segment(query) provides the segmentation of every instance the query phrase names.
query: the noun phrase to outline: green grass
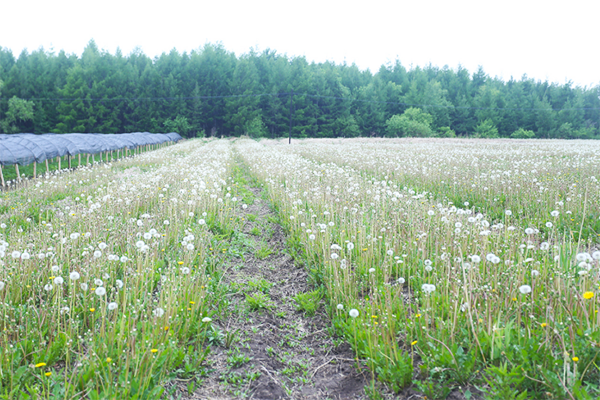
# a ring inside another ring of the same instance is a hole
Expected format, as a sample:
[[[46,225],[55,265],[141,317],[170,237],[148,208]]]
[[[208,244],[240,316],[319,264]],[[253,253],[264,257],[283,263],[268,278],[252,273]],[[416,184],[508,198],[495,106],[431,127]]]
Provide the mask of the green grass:
[[[267,243],[261,243],[260,247],[256,250],[254,254],[257,259],[263,260],[267,258],[272,254],[275,252],[271,249]]]
[[[318,289],[313,291],[304,293],[299,293],[293,298],[296,303],[297,310],[305,312],[309,316],[313,316],[320,307],[323,298],[323,294],[321,290]]]
[[[246,294],[246,302],[249,309],[253,311],[260,311],[269,309],[273,307],[270,297],[266,294],[262,292],[257,292],[251,295]]]

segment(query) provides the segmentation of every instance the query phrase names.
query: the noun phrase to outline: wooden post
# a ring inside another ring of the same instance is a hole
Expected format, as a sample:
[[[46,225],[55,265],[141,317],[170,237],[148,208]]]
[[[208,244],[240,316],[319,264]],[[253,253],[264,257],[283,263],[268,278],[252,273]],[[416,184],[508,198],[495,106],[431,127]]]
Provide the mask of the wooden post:
[[[78,156],[78,168],[81,164],[81,153],[79,153]]]
[[[45,160],[45,161],[47,173],[49,173],[49,166],[48,159]]]
[[[61,159],[62,159],[60,156],[56,158],[58,158],[58,169],[61,170]]]
[[[86,165],[89,165],[89,154],[87,154]]]
[[[34,179],[37,178],[37,173],[36,168],[37,164],[34,160],[33,165],[33,175]]]
[[[5,187],[5,183],[3,174],[2,169],[2,165],[0,165],[0,175],[2,187]]]
[[[15,169],[17,177],[17,180],[20,180],[20,176],[18,164],[15,164]]]
[[[72,165],[71,160],[71,156],[69,155],[67,155],[68,159],[68,168],[71,169]]]
[[[293,99],[294,93],[292,88],[290,96],[290,107],[289,112],[290,110],[289,117],[289,144],[291,144],[292,126],[292,113]]]

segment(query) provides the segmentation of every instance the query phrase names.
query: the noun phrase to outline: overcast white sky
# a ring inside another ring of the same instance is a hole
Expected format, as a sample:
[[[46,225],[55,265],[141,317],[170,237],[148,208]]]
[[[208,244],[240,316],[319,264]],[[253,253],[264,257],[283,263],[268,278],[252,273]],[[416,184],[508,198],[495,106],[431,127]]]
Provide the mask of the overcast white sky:
[[[75,0],[16,0],[3,2],[0,26],[0,46],[11,49],[16,57],[24,49],[52,48],[79,55],[92,37],[99,47],[112,53],[119,47],[125,55],[138,45],[149,56],[154,57],[175,48],[180,52],[193,50],[207,43],[222,42],[226,49],[240,55],[253,47],[259,50],[270,48],[289,56],[304,56],[310,61],[320,62],[327,61],[355,63],[361,68],[376,72],[381,65],[399,59],[404,66],[447,65],[455,70],[460,63],[472,73],[480,64],[489,75],[509,79],[512,75],[519,80],[524,73],[538,80],[547,80],[561,84],[570,81],[579,86],[600,86],[599,16],[600,2],[596,0],[543,1],[515,0],[452,0],[352,1],[304,0],[300,1],[232,0],[163,1],[113,0],[97,1]]]

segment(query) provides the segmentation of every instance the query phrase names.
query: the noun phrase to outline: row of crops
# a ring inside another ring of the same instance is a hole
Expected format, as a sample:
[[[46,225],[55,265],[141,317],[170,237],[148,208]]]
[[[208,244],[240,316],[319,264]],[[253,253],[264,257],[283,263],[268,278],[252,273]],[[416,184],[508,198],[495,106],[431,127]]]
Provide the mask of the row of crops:
[[[226,189],[231,152],[226,142],[187,141],[181,144],[143,153],[135,157],[78,169],[69,174],[51,174],[22,189],[4,192],[0,200],[0,398],[117,398],[158,398],[163,390],[160,386],[168,375],[188,379],[201,371],[206,352],[203,336],[210,325],[203,321],[216,303],[213,284],[207,272],[212,235],[206,224],[228,224],[235,200]]]
[[[238,142],[238,150],[249,169],[263,183],[288,230],[296,252],[305,259],[314,279],[327,293],[329,315],[338,334],[346,338],[359,358],[365,361],[374,378],[397,392],[413,387],[428,398],[445,398],[452,391],[462,391],[466,399],[476,392],[487,398],[533,399],[596,398],[600,395],[600,318],[599,311],[600,223],[600,147],[594,142],[380,140],[306,140],[290,146],[277,141]]]

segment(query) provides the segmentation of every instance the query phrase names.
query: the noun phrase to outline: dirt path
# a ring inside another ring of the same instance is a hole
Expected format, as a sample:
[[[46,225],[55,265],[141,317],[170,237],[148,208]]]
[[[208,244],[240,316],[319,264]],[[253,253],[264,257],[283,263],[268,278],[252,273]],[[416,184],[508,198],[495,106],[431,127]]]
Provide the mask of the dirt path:
[[[213,346],[208,361],[211,371],[191,396],[186,393],[186,398],[195,399],[347,399],[364,398],[364,387],[368,380],[355,369],[352,349],[342,340],[334,340],[328,333],[329,322],[322,306],[311,316],[297,309],[293,296],[313,290],[307,282],[308,275],[303,267],[295,264],[291,256],[286,253],[286,237],[274,214],[260,197],[261,189],[249,188],[256,197],[254,203],[242,211],[245,222],[241,232],[236,233],[231,245],[245,248],[243,257],[232,259],[222,282],[229,286],[229,317],[215,322],[221,330],[229,335],[221,346]],[[233,332],[237,333],[228,348],[228,342]]]

